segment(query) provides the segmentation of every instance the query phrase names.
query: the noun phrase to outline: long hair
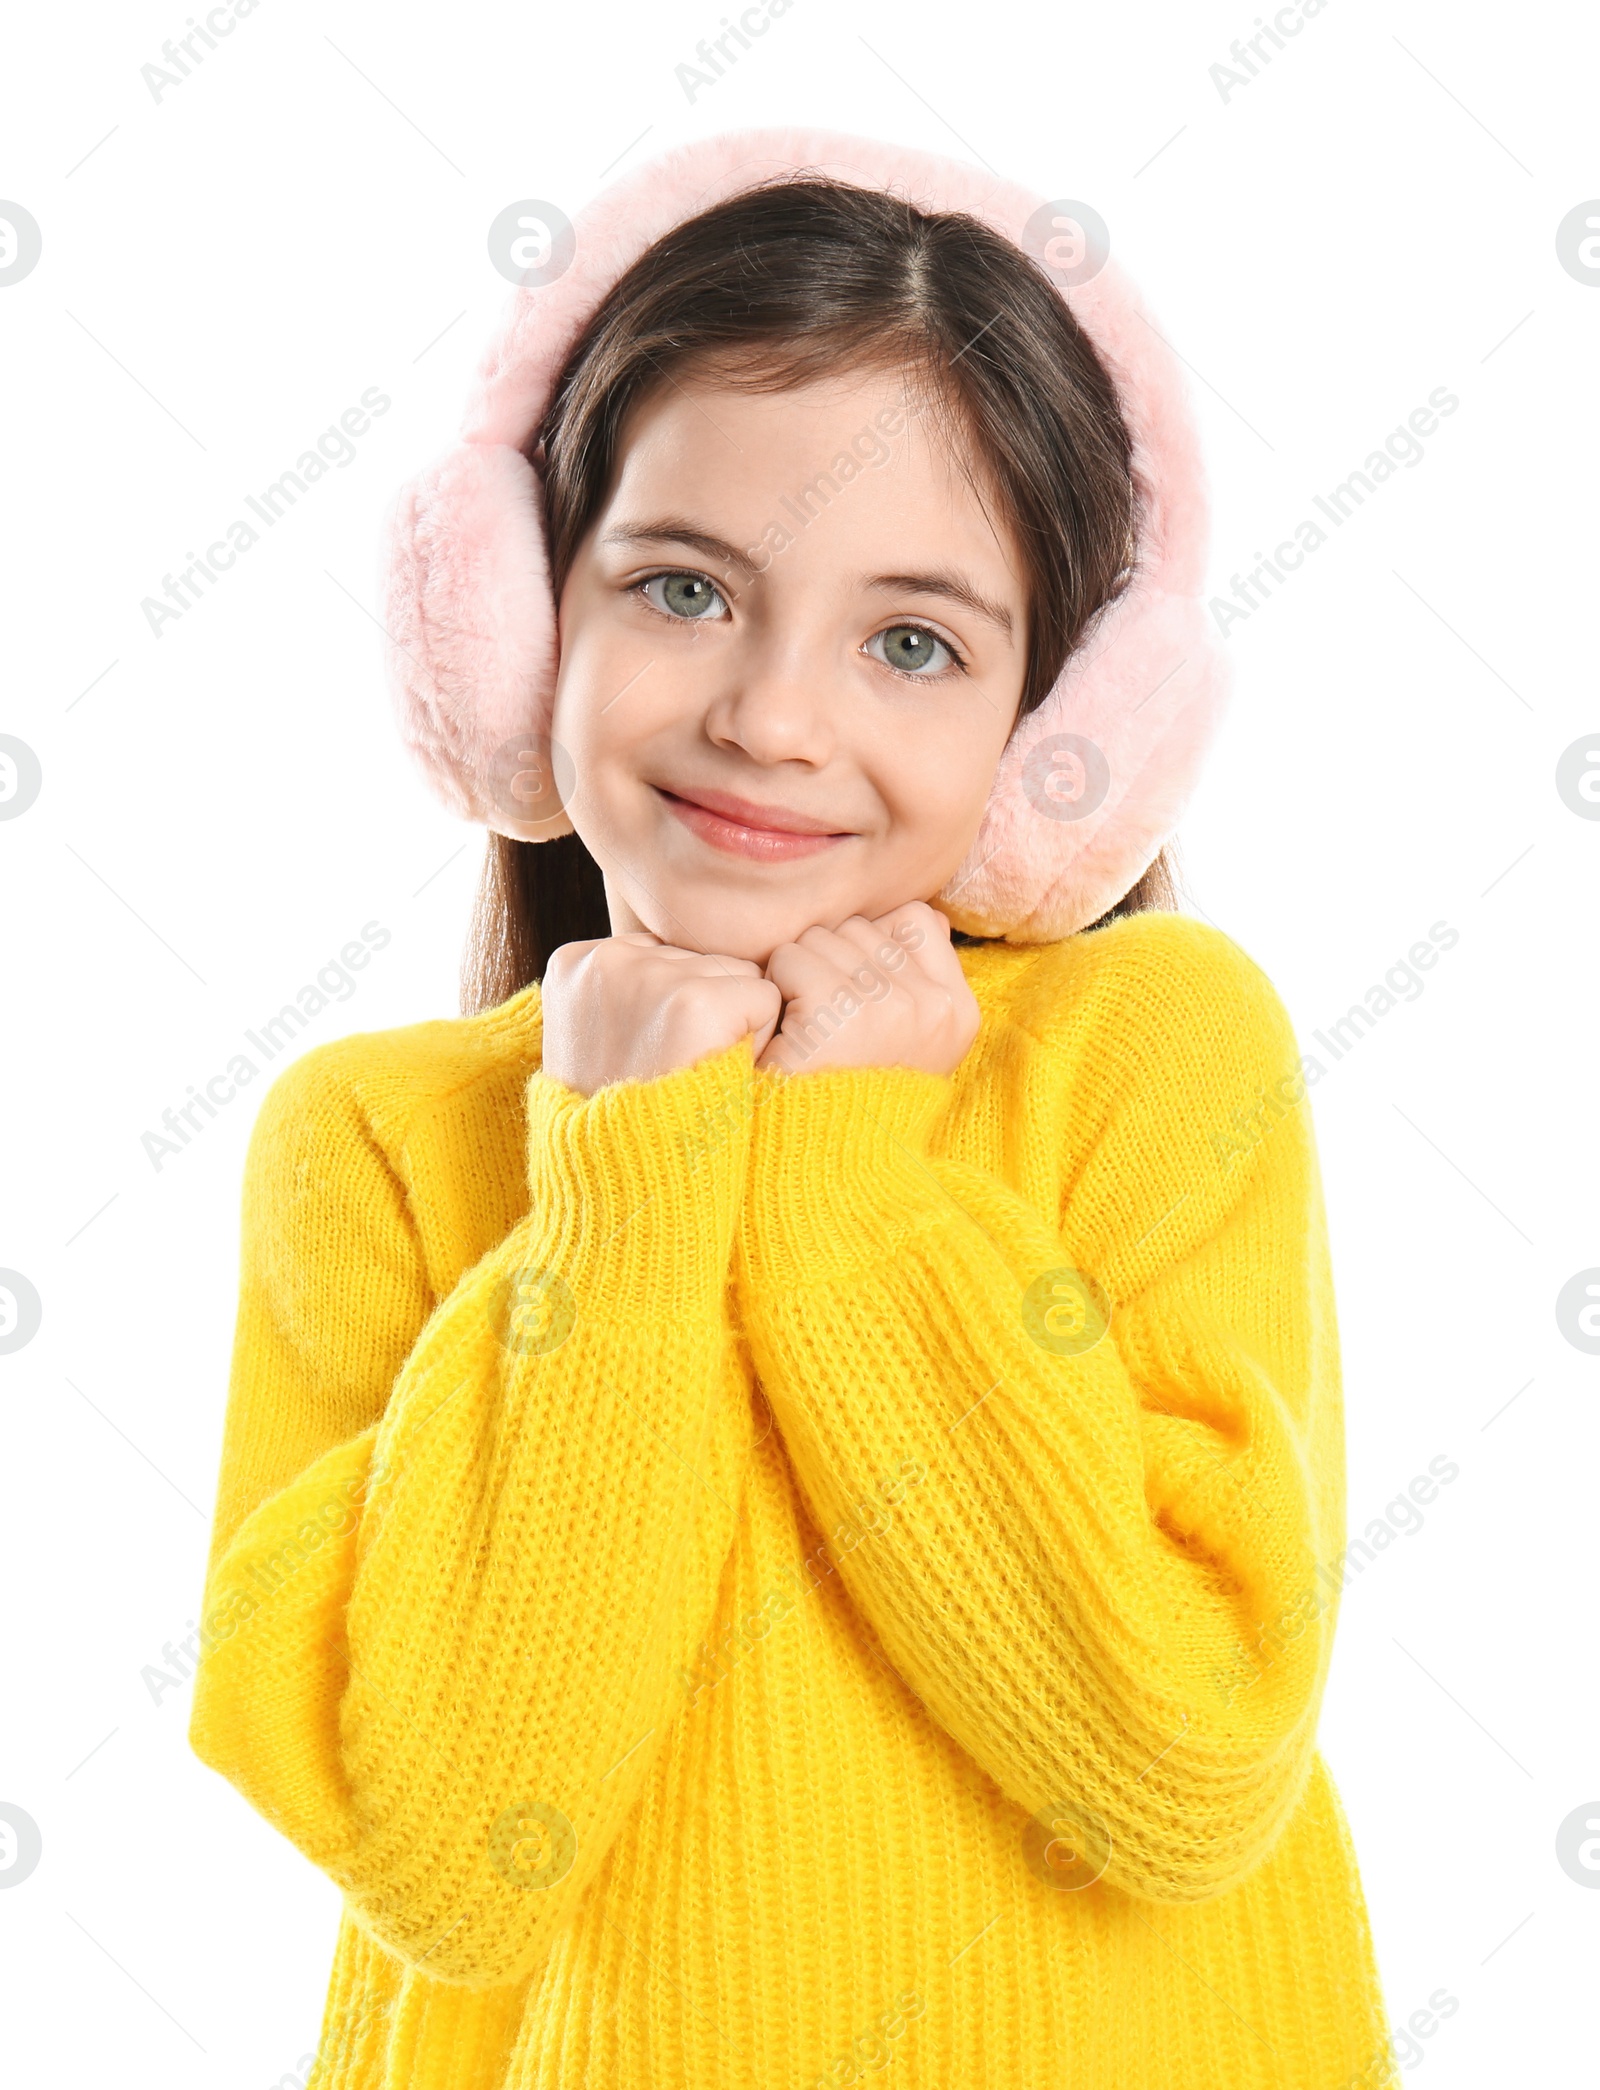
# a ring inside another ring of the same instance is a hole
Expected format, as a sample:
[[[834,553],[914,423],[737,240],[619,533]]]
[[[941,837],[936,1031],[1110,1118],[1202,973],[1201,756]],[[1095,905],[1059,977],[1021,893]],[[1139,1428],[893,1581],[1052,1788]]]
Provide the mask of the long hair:
[[[1112,382],[1087,337],[1042,269],[1010,241],[966,213],[926,213],[881,191],[831,179],[778,177],[702,212],[667,231],[615,283],[575,342],[526,452],[541,482],[553,588],[558,599],[578,549],[603,507],[615,475],[619,428],[634,405],[691,368],[751,391],[779,391],[848,369],[899,369],[914,379],[981,499],[996,494],[1021,553],[1029,615],[1025,675],[1016,724],[1043,702],[1072,652],[1133,577],[1137,546],[1131,444]],[[490,833],[462,975],[463,1014],[494,1007],[539,978],[558,945],[611,934],[601,870],[576,833],[534,843]],[[1138,910],[1178,907],[1176,862],[1163,850],[1129,892],[1089,928]]]

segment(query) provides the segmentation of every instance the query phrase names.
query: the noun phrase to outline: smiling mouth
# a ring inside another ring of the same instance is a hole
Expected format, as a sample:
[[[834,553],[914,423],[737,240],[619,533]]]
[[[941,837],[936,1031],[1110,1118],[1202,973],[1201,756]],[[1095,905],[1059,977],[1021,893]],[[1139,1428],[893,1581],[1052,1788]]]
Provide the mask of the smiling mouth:
[[[757,861],[781,861],[813,855],[850,838],[849,832],[826,829],[820,822],[779,807],[765,808],[731,795],[706,791],[690,798],[653,785],[666,806],[684,826],[719,853]]]

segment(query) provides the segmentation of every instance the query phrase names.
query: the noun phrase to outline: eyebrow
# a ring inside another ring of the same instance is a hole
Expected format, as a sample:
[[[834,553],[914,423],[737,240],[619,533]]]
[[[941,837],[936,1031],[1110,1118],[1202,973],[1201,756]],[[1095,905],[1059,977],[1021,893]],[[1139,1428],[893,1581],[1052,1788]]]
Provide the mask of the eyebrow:
[[[673,542],[687,545],[702,552],[709,558],[733,566],[753,578],[759,573],[752,561],[725,540],[697,528],[682,518],[664,517],[635,527],[617,527],[607,532],[600,541],[604,545],[619,545]]]
[[[996,626],[1009,640],[1015,632],[1010,611],[979,592],[957,573],[943,568],[914,573],[887,573],[868,577],[861,585],[880,592],[941,597],[959,604]],[[633,527],[617,527],[607,532],[600,541],[605,545],[638,545],[654,543],[684,544],[755,579],[761,570],[731,543],[690,523],[687,519],[668,516]]]
[[[870,577],[864,584],[870,588],[890,593],[930,595],[946,598],[960,604],[999,628],[1008,639],[1013,635],[1013,620],[1008,610],[979,593],[958,575],[944,568],[921,573],[891,574]]]

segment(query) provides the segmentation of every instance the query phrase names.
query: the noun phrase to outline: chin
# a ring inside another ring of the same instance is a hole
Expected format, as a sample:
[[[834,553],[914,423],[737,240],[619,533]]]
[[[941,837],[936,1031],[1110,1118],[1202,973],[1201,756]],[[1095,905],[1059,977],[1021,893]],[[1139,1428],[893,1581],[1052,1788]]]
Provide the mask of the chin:
[[[751,961],[764,968],[777,946],[797,939],[804,929],[822,920],[831,925],[855,912],[884,912],[848,896],[838,899],[813,895],[780,895],[733,889],[709,894],[703,887],[686,894],[657,887],[654,895],[641,893],[633,902],[635,911],[652,933],[671,943]]]
[[[778,945],[794,940],[820,916],[806,908],[776,907],[769,898],[729,897],[727,901],[677,910],[676,934],[673,925],[655,932],[672,941],[684,942],[691,931],[701,949],[752,961],[763,968]]]

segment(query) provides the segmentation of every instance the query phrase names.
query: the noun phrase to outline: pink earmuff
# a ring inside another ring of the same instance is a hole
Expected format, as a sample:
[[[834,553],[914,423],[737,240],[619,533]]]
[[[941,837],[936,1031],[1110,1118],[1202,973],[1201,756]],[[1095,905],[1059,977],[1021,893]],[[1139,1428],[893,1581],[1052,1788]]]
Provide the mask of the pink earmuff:
[[[759,181],[809,171],[896,193],[924,210],[969,212],[1044,262],[1050,259],[1052,204],[957,161],[823,130],[775,129],[725,134],[678,148],[615,183],[573,219],[571,262],[551,281],[516,290],[481,364],[457,445],[401,489],[391,509],[383,557],[385,655],[401,733],[439,797],[461,816],[513,837],[542,840],[571,829],[562,809],[559,753],[529,818],[525,779],[548,744],[558,660],[556,623],[537,478],[524,453],[578,333],[620,275],[671,226]],[[1097,919],[1137,881],[1175,829],[1223,709],[1230,676],[1201,597],[1207,529],[1204,480],[1182,371],[1117,262],[1103,256],[1052,274],[1114,381],[1132,440],[1139,509],[1137,570],[1127,590],[1096,622],[1042,705],[1019,724],[999,763],[976,841],[937,902],[959,930],[1025,944],[1057,940]]]

